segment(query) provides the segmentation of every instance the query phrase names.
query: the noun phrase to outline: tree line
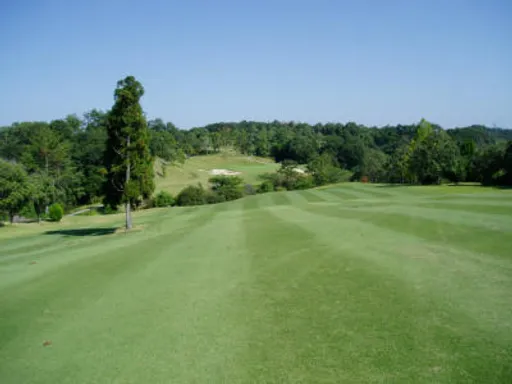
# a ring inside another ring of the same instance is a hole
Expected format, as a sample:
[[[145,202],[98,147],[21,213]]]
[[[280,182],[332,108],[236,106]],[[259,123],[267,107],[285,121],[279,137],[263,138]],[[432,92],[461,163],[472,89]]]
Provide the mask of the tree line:
[[[110,111],[91,110],[81,116],[71,115],[48,122],[19,122],[0,128],[0,211],[10,216],[23,210],[30,211],[41,217],[52,203],[59,202],[67,209],[80,205],[101,202],[114,209],[122,203],[128,209],[138,206],[151,196],[154,189],[152,163],[154,158],[161,162],[164,173],[167,166],[192,156],[216,153],[230,147],[245,155],[271,157],[283,164],[281,172],[263,177],[262,186],[268,189],[295,189],[300,183],[300,188],[343,180],[350,174],[350,180],[389,183],[418,184],[438,184],[444,182],[477,182],[487,185],[512,185],[512,130],[493,128],[477,125],[448,129],[444,129],[423,119],[416,124],[379,127],[369,127],[352,122],[319,124],[275,121],[269,122],[222,122],[185,130],[161,119],[146,120],[139,103],[144,88],[134,78],[130,77],[119,82],[115,92],[114,105]],[[288,164],[305,164],[311,178],[306,181],[291,176],[290,170],[297,167]],[[126,174],[127,168],[133,174]]]

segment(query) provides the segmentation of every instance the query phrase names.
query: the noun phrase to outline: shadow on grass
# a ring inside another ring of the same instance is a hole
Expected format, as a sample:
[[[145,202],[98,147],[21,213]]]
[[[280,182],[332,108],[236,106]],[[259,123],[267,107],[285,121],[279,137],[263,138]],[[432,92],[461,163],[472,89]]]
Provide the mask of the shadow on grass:
[[[75,229],[46,231],[44,234],[49,235],[77,236],[79,237],[90,236],[101,236],[108,235],[112,234],[116,232],[116,228],[85,228],[83,229]]]

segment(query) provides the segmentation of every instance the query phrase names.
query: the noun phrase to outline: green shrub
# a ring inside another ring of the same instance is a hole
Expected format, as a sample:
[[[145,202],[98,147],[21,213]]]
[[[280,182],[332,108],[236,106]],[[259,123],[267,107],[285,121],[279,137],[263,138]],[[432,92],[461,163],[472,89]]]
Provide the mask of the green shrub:
[[[258,188],[257,192],[260,193],[264,193],[273,192],[275,189],[274,185],[271,180],[266,180],[262,182]]]
[[[202,205],[206,203],[206,192],[200,184],[196,186],[191,185],[185,188],[179,193],[176,199],[177,206],[187,206]]]
[[[294,185],[294,189],[301,190],[313,188],[315,185],[313,177],[309,175],[305,175],[296,179]]]
[[[229,201],[238,199],[243,197],[243,186],[242,188],[243,179],[239,177],[235,176],[216,176],[209,179],[209,181],[212,185],[212,190],[218,195],[222,195],[225,201]]]
[[[62,218],[63,217],[64,211],[61,205],[57,203],[53,203],[49,208],[49,218],[51,221],[60,222]]]
[[[170,193],[166,191],[160,191],[155,197],[153,200],[153,205],[156,207],[170,207],[174,205],[175,205],[176,201]]]
[[[282,192],[287,191],[287,188],[283,186],[279,186],[274,190],[277,192]]]
[[[20,210],[19,215],[19,216],[32,219],[37,218],[37,215],[35,211],[34,204],[31,202],[27,204]]]
[[[225,196],[216,192],[212,191],[211,191],[206,194],[206,203],[209,204],[214,204],[221,203],[226,201]]]
[[[105,205],[102,210],[102,213],[106,215],[113,214],[119,213],[118,212],[118,210],[116,208],[109,205]]]
[[[311,161],[308,165],[308,172],[313,175],[314,184],[318,186],[337,183],[344,181],[349,181],[352,175],[351,173],[339,167],[335,158],[328,153],[324,153]]]

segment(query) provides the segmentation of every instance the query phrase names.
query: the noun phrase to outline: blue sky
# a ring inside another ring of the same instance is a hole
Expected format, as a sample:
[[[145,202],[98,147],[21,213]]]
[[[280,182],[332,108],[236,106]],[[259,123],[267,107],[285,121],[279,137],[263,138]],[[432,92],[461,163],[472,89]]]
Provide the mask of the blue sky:
[[[346,1],[338,0],[128,1],[49,1],[5,0],[0,2],[0,125],[26,120],[50,120],[96,108],[105,110],[111,107],[116,81],[131,73],[142,82],[146,90],[142,103],[149,118],[160,117],[184,128],[220,121],[257,120],[290,120],[311,122],[352,121],[368,125],[380,125],[415,122],[424,117],[445,127],[459,126],[477,123],[512,128],[512,1],[508,0],[374,0]]]

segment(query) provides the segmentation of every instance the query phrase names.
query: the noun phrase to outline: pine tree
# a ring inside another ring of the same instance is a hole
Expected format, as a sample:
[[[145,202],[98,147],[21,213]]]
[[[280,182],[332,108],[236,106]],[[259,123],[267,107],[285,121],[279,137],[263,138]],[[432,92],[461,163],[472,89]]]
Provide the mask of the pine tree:
[[[105,164],[107,171],[107,179],[105,185],[105,205],[115,208],[121,204],[125,204],[126,218],[126,229],[132,229],[131,209],[137,205],[144,198],[148,198],[154,190],[153,171],[153,159],[150,154],[149,145],[149,135],[146,120],[139,102],[144,93],[144,88],[132,75],[118,82],[114,95],[115,102],[107,117],[107,142],[105,154]]]

